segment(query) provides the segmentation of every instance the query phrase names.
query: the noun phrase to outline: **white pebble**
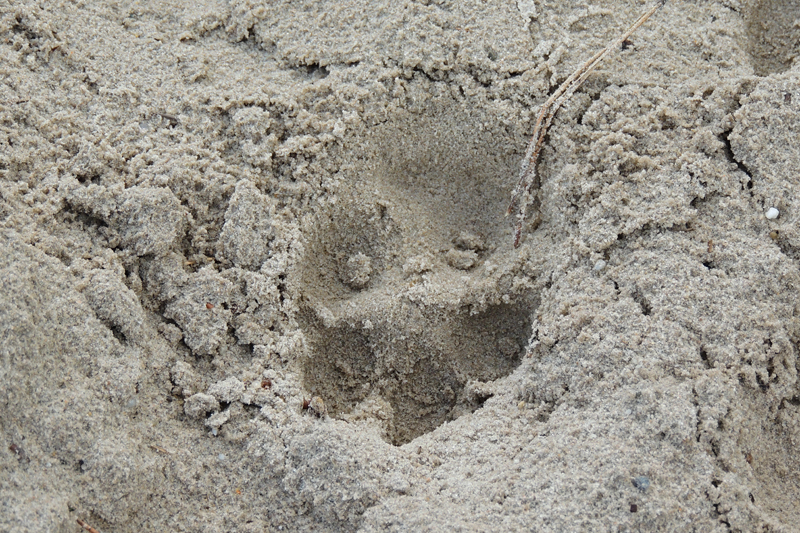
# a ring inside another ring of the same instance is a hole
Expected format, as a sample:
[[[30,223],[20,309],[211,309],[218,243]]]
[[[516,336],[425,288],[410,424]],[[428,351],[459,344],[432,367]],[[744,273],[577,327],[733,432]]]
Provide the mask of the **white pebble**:
[[[607,265],[606,261],[601,259],[602,260],[599,260],[595,263],[594,268],[595,271],[599,271],[603,269]]]
[[[779,215],[779,210],[773,207],[772,207],[767,210],[767,211],[765,215],[767,219],[773,220],[777,218]]]

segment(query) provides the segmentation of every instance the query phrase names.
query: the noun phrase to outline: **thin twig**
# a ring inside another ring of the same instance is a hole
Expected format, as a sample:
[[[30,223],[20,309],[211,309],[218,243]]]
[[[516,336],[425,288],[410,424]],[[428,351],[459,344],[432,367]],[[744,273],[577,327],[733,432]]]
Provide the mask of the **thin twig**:
[[[522,226],[526,218],[531,189],[535,183],[536,175],[536,163],[547,132],[557,111],[573,94],[583,83],[589,75],[608,54],[620,47],[623,42],[651,16],[666,3],[666,0],[659,0],[634,22],[627,30],[608,46],[601,50],[569,76],[556,91],[542,106],[534,127],[534,132],[521,165],[519,180],[514,190],[506,215],[511,214],[518,205],[518,220],[514,234],[514,248],[518,247],[521,236]],[[520,198],[524,192],[525,197],[521,203]]]
[[[85,530],[90,533],[101,533],[96,529],[94,528],[89,525],[84,521],[80,519],[77,519],[77,521],[78,525],[82,527]]]

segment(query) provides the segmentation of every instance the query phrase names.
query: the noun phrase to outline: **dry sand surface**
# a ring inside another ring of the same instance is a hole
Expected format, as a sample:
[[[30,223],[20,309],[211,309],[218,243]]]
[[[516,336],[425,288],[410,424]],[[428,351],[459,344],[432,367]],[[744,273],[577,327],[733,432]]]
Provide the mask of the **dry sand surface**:
[[[513,249],[513,219],[503,217],[539,106],[574,69],[617,35],[650,5],[642,0],[420,0],[0,1],[0,531],[77,532],[79,519],[101,532],[424,531],[800,531],[800,198],[800,2],[793,0],[671,0],[595,71],[555,118],[539,162],[538,208]]]

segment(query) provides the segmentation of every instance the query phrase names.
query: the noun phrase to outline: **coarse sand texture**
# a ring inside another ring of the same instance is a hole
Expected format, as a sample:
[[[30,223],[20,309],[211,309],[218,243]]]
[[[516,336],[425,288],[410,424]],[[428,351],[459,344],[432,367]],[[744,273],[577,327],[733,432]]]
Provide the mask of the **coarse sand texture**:
[[[252,0],[43,2],[0,0],[0,526],[1,532],[189,532],[800,531],[800,4],[792,0],[670,0],[609,54],[557,111],[542,141],[518,246],[514,247],[516,217],[504,218],[540,108],[570,75],[655,4],[649,0],[481,1]]]

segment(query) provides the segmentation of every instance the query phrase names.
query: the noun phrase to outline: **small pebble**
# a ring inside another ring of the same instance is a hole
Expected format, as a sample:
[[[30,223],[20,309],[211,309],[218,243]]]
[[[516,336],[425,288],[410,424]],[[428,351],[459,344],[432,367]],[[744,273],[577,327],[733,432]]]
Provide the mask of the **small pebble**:
[[[603,269],[607,265],[607,261],[600,259],[602,260],[599,260],[595,263],[594,268],[595,271],[599,271]]]
[[[219,453],[218,458],[220,461],[224,461],[226,460],[226,456],[224,454],[220,454]]]
[[[315,396],[310,401],[308,405],[308,411],[312,414],[318,417],[323,418],[327,413],[327,409],[321,397]]]
[[[646,492],[650,484],[650,479],[646,476],[639,476],[632,479],[632,483],[638,490],[642,492]]]
[[[772,220],[776,219],[779,215],[779,210],[773,207],[772,207],[767,210],[767,211],[765,215],[767,219]]]

